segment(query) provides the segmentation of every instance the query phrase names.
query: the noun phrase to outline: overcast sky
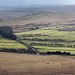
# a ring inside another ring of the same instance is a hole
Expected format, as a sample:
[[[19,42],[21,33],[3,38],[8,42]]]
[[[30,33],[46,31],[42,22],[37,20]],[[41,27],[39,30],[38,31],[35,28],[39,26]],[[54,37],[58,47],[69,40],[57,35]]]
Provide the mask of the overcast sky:
[[[24,6],[37,5],[46,5],[59,4],[75,4],[75,0],[0,0],[0,6]]]

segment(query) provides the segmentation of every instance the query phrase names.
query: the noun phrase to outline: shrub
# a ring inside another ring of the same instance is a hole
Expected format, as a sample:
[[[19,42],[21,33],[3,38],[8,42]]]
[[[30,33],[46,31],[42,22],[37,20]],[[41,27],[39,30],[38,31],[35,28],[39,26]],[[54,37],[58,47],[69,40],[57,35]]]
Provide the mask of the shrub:
[[[49,52],[49,51],[45,54],[49,54],[58,55],[72,55],[68,52],[62,52],[58,51],[54,52]]]

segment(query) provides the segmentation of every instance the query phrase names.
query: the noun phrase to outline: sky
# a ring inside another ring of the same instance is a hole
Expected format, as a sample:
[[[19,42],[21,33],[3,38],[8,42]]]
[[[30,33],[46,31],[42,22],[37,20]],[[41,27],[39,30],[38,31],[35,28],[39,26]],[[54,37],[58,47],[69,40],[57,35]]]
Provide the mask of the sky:
[[[69,5],[74,4],[75,4],[75,0],[0,0],[0,6],[25,6],[38,5],[49,5],[62,4],[71,4]]]

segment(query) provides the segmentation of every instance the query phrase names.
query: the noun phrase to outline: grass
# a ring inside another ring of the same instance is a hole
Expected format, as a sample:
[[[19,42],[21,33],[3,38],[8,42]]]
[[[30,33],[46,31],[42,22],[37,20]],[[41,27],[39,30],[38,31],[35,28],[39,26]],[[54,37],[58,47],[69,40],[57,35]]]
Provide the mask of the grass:
[[[61,31],[53,30],[49,30],[37,29],[39,30],[34,30],[26,32],[19,33],[15,34],[18,36],[21,35],[19,36],[25,35],[29,35],[30,34],[35,35],[36,34],[47,35],[49,35],[44,37],[42,36],[37,38],[39,38],[46,39],[44,38],[49,39],[47,38],[52,39],[62,39],[71,40],[75,40],[75,31]],[[37,37],[36,35],[35,37]]]
[[[15,32],[20,32],[20,33],[16,33],[14,34],[18,36],[16,37],[18,37],[24,42],[28,44],[33,43],[39,43],[54,44],[62,44],[66,46],[70,45],[74,46],[75,44],[75,42],[71,42],[74,40],[75,40],[75,31],[59,31],[59,29],[63,29],[69,27],[67,28],[71,28],[75,27],[74,24],[75,24],[74,20],[75,22],[75,13],[62,13],[47,11],[42,12],[44,11],[36,11],[34,12],[33,12],[27,15],[17,19],[4,22],[1,22],[0,25],[9,25],[10,27],[10,24],[13,28]],[[7,47],[14,48],[12,47],[17,48],[24,48],[24,46],[18,43],[13,41],[11,43],[7,43],[11,41],[7,40],[2,40],[1,44],[0,42],[0,47]],[[33,39],[31,38],[46,39],[62,39],[66,40],[65,42],[47,41],[36,41],[38,40],[32,41],[28,40],[24,40],[24,38],[28,38]],[[35,30],[31,30],[31,28],[36,28],[36,26],[40,29]],[[67,46],[67,48],[65,47],[64,46],[63,50],[67,50],[67,49],[69,50]],[[28,35],[33,35],[33,37],[29,37]],[[59,50],[59,48],[58,46],[56,50]],[[73,48],[69,48],[72,49],[74,50],[74,47],[71,47]],[[39,36],[35,34],[40,34],[40,36]],[[26,33],[25,30],[27,31]],[[20,31],[25,31],[23,32]],[[52,47],[55,48],[57,47]],[[72,53],[71,50],[70,52]],[[35,46],[34,44],[33,46]],[[29,30],[31,31],[28,31]],[[47,36],[44,36],[45,35]],[[41,49],[42,51],[42,48]]]
[[[45,28],[43,29],[33,30],[31,31],[19,33],[15,33],[17,36],[21,38],[22,41],[28,44],[33,43],[40,43],[44,44],[42,43],[51,44],[62,44],[66,46],[71,45],[75,45],[75,42],[62,42],[48,41],[34,41],[26,40],[22,40],[24,38],[31,38],[29,39],[36,38],[40,39],[38,38],[43,39],[66,39],[67,41],[71,41],[75,40],[75,32],[73,31],[58,31],[54,29],[55,30],[45,30]],[[75,54],[75,48],[63,47],[53,47],[45,46],[31,45],[36,48],[37,48],[37,50],[41,52],[54,51],[58,51],[65,52],[63,51],[67,52],[70,52],[71,54]],[[15,41],[6,39],[1,37],[0,38],[0,48],[15,48],[16,49],[23,48],[27,49],[25,46]],[[24,37],[24,35],[31,35],[31,34],[35,37]],[[41,34],[39,37],[35,34]],[[43,35],[47,35],[48,36],[43,36]]]
[[[51,51],[52,52],[58,51],[65,52],[63,51],[67,52],[70,52],[71,54],[75,54],[75,48],[71,48],[61,47],[53,47],[41,46],[32,46],[36,48],[37,48],[38,51],[43,52]]]
[[[64,26],[68,26],[68,24],[75,24],[74,21],[75,17],[75,13],[64,13],[49,11],[45,10],[43,11],[35,11],[24,16],[13,20],[6,21],[0,22],[0,26],[4,25],[11,26],[13,28],[14,32],[22,32],[27,31],[32,29],[30,28],[35,28],[37,26],[40,28],[49,27],[53,27],[58,26],[56,27],[60,26],[60,27]],[[35,25],[30,24],[32,23]],[[26,25],[29,24],[31,25]],[[17,15],[19,15],[18,13]],[[6,19],[5,17],[4,19]]]
[[[0,48],[11,48],[18,49],[23,48],[27,49],[27,47],[13,40],[11,40],[0,37]]]
[[[31,45],[36,48],[37,48],[37,50],[41,52],[54,51],[58,51],[65,52],[63,51],[67,52],[70,52],[71,54],[75,54],[75,48],[74,47],[70,48],[72,47],[67,47],[69,45],[70,45],[74,46],[75,44],[75,42],[71,42],[74,40],[75,40],[75,31],[58,31],[56,27],[51,27],[52,30],[48,30],[51,28],[49,27],[45,28],[44,28],[36,30],[28,31],[29,32],[16,33],[16,35],[22,39],[23,43],[24,42],[28,44],[32,43],[36,43],[39,44],[37,43],[45,44],[43,43],[50,44],[61,44],[65,45],[66,47],[54,47],[44,46],[40,45],[42,46],[38,45]],[[45,39],[63,39],[67,41],[60,42],[62,41],[57,42],[59,41],[36,41],[38,40],[34,41],[28,40],[23,40],[25,38],[26,38],[29,39],[27,38],[33,39],[31,38]],[[29,37],[28,35],[33,35],[33,37]],[[41,34],[39,36],[35,34]],[[45,35],[47,36],[42,36]],[[62,28],[63,28],[63,27],[62,26]],[[25,36],[26,36],[27,37],[25,37]]]
[[[39,44],[37,43],[46,44],[44,43],[49,44],[62,44],[66,46],[71,45],[75,45],[75,42],[57,42],[53,41],[55,42],[51,41],[35,41],[25,40],[21,40],[24,42],[28,44],[33,43]]]
[[[64,75],[62,74],[67,75],[65,74],[70,75],[75,75],[75,57],[73,56],[66,56],[52,55],[35,55],[23,54],[9,53],[0,52],[0,65],[1,63],[0,68],[0,75],[57,75],[55,74],[60,75]]]

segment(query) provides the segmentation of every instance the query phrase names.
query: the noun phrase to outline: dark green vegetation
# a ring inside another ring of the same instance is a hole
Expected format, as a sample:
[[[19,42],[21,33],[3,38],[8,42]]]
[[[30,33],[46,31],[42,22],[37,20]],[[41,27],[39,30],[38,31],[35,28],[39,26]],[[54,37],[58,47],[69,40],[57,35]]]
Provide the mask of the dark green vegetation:
[[[13,34],[13,31],[11,27],[5,26],[0,26],[0,35],[1,35],[6,38],[10,39],[15,40],[17,39],[16,35]]]
[[[38,9],[34,10],[36,9],[32,9],[31,12],[29,8],[29,11],[28,10],[27,8],[27,12],[29,12],[27,15],[14,20],[6,21],[2,22],[1,20],[0,25],[2,26],[6,26],[4,25],[12,27],[13,30],[15,35],[18,37],[17,40],[20,40],[28,45],[33,47],[40,52],[57,52],[57,51],[62,54],[65,52],[70,52],[71,54],[75,54],[75,13],[73,12],[67,12],[63,11],[65,12],[52,11],[48,8],[49,9],[38,8]],[[41,9],[42,9],[43,10],[39,10]]]

